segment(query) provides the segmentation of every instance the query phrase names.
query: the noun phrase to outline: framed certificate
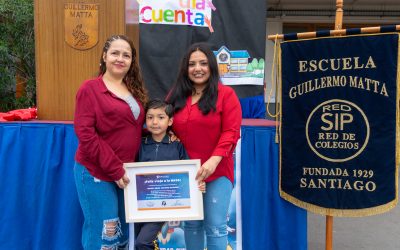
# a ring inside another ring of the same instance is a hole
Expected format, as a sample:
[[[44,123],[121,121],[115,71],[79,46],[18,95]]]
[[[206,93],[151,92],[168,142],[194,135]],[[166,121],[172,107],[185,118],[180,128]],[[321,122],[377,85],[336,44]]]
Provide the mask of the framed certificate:
[[[143,222],[166,221],[195,220],[203,220],[203,204],[202,193],[198,188],[198,183],[195,179],[196,173],[200,166],[200,160],[195,160],[158,161],[148,162],[125,163],[124,167],[130,180],[130,182],[124,190],[125,208],[127,222]]]

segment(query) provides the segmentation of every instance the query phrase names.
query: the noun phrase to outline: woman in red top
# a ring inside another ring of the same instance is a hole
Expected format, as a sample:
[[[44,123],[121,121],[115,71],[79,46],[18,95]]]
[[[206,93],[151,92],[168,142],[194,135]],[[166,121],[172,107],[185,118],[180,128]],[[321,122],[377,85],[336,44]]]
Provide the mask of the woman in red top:
[[[123,194],[123,188],[127,186],[129,180],[123,167],[123,162],[133,162],[136,158],[140,146],[141,134],[144,121],[144,111],[143,106],[146,102],[147,98],[137,61],[136,52],[132,41],[124,36],[111,36],[105,43],[100,60],[100,68],[99,77],[85,81],[80,88],[76,97],[76,106],[74,120],[74,126],[79,142],[76,154],[74,172],[78,195],[85,219],[82,234],[82,242],[84,249],[121,249],[127,246],[128,238],[128,226],[125,221]]]
[[[196,43],[189,48],[182,60],[177,80],[167,99],[175,108],[173,130],[185,147],[191,159],[201,159],[202,165],[197,174],[196,179],[207,182],[207,191],[204,196],[204,221],[185,221],[185,242],[188,250],[199,249],[204,249],[204,231],[207,237],[207,250],[225,250],[227,246],[227,216],[230,198],[233,186],[234,177],[233,152],[240,135],[241,117],[241,110],[240,103],[233,89],[220,83],[217,62],[213,53],[205,43]]]

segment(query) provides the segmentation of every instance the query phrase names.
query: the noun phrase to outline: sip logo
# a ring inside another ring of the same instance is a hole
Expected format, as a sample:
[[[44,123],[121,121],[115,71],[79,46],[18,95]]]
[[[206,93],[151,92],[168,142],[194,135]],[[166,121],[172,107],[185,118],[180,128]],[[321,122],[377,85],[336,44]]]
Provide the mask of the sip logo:
[[[362,109],[355,104],[346,100],[332,99],[319,104],[310,114],[307,120],[306,127],[306,136],[308,144],[314,153],[323,159],[332,162],[344,162],[353,159],[362,153],[368,143],[370,132],[370,128],[368,120]]]

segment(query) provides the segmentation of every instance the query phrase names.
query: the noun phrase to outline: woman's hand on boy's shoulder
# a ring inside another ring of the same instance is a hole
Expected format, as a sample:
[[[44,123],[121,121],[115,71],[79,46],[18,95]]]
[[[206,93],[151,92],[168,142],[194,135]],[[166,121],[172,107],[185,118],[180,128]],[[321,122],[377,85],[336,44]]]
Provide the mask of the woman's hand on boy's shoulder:
[[[180,141],[178,137],[176,136],[174,132],[170,130],[168,133],[169,136],[171,141],[174,142],[174,141],[178,141],[179,142]]]

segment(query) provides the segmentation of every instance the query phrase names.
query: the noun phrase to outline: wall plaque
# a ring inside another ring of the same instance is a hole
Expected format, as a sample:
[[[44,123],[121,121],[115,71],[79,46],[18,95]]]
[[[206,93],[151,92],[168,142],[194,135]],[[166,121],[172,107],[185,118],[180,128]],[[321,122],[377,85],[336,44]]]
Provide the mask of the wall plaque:
[[[64,3],[64,20],[65,40],[67,44],[76,49],[81,50],[86,50],[91,48],[95,46],[98,42],[98,16],[99,4],[79,3]]]

